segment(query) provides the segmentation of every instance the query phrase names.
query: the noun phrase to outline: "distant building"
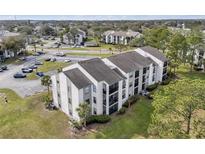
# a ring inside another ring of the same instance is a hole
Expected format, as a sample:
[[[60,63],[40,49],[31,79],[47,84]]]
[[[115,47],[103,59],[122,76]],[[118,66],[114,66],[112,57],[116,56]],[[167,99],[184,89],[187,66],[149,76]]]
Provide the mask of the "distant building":
[[[142,34],[138,32],[135,32],[131,30],[126,31],[128,32],[122,31],[107,31],[102,34],[102,40],[104,43],[111,44],[122,44],[126,45],[129,44],[130,41],[135,38],[139,38]]]
[[[14,52],[12,51],[3,50],[2,47],[2,43],[3,39],[5,39],[9,37],[18,36],[21,34],[19,33],[10,32],[6,30],[0,30],[0,51],[1,49],[0,54],[0,58],[1,60],[5,58],[15,57],[14,56]]]
[[[82,45],[84,44],[84,40],[87,38],[86,32],[82,30],[78,29],[77,29],[75,30],[74,30],[68,33],[63,36],[63,42],[70,45]]]
[[[104,114],[109,115],[119,110],[129,97],[140,93],[146,90],[147,86],[160,82],[166,79],[167,75],[167,69],[168,65],[166,57],[161,52],[154,48],[150,47],[143,47],[137,49],[134,51],[115,55],[104,59],[96,58],[79,62],[64,68],[62,72],[56,75],[51,76],[52,82],[52,89],[53,101],[54,105],[60,109],[70,117],[76,120],[80,120],[78,114],[76,110],[79,106],[80,103],[88,103],[90,106],[92,115],[99,115]]]

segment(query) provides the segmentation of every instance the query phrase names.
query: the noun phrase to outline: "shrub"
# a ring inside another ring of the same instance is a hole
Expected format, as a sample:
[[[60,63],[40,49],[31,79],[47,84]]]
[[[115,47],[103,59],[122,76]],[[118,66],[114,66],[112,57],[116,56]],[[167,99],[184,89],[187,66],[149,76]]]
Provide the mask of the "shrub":
[[[126,108],[124,107],[122,107],[118,112],[118,114],[122,115],[123,114],[126,112]]]
[[[87,118],[87,123],[86,121],[87,124],[98,123],[106,123],[110,121],[111,119],[109,115],[91,115],[91,116]]]
[[[153,99],[153,96],[150,94],[149,93],[146,97],[151,100]]]
[[[82,126],[78,121],[74,120],[73,120],[68,121],[70,122],[71,126],[80,130],[81,128],[82,130]]]
[[[123,107],[124,107],[128,108],[129,107],[129,103],[131,105],[135,103],[136,103],[139,98],[139,96],[138,95],[134,95],[130,97],[123,105]]]
[[[151,91],[157,88],[158,84],[156,83],[154,84],[153,84],[147,87],[146,89],[147,91]]]
[[[194,67],[194,70],[197,71],[202,71],[204,69],[199,67]]]
[[[169,78],[165,79],[167,80],[162,81],[161,85],[168,85],[170,83],[171,79]]]

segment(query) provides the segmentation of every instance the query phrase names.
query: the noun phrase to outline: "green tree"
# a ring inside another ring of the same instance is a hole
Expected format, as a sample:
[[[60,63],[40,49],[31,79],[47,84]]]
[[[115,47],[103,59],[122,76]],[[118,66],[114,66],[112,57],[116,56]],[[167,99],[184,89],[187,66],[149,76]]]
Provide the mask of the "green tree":
[[[166,27],[154,27],[156,28],[149,29],[145,31],[144,36],[144,37],[146,44],[156,48],[162,50],[163,52],[164,53],[167,47],[167,45],[169,41],[171,33]]]
[[[199,31],[192,31],[187,38],[187,40],[189,47],[188,58],[188,62],[190,65],[190,71],[192,71],[193,70],[194,60],[196,53],[203,44],[203,37],[201,32]]]
[[[143,36],[141,36],[141,37],[133,39],[134,40],[130,41],[129,45],[135,47],[141,47],[145,46],[145,41]]]
[[[182,80],[175,81],[175,84],[170,84],[162,89],[158,91],[154,94],[154,99],[153,103],[154,111],[152,117],[151,123],[148,130],[149,130],[150,135],[157,136],[163,138],[178,138],[197,137],[195,130],[195,128],[200,125],[194,122],[199,119],[197,112],[204,111],[205,103],[204,105],[205,95],[205,81],[201,80],[192,80],[184,79]],[[203,130],[205,127],[205,125],[203,125]]]
[[[14,57],[16,57],[18,52],[23,49],[25,48],[25,39],[21,36],[14,36],[10,37],[3,39],[2,44],[2,49],[12,51],[14,52]]]
[[[52,85],[52,81],[50,77],[51,76],[46,75],[42,77],[41,80],[41,85],[42,85],[47,87],[48,97],[49,95],[50,89],[51,83]]]
[[[75,110],[77,111],[80,118],[80,121],[83,126],[86,127],[86,123],[87,119],[90,115],[90,105],[86,102],[82,102],[84,103],[80,103],[79,107]]]
[[[117,44],[114,46],[117,51],[122,52],[122,51],[127,49],[127,46],[123,44],[119,43],[120,44]]]
[[[173,67],[174,71],[174,74],[176,74],[176,70],[182,61],[182,56],[184,53],[184,52],[187,48],[187,44],[186,39],[183,35],[179,33],[175,33],[170,40],[168,48],[167,57],[169,58],[170,62],[170,71]]]

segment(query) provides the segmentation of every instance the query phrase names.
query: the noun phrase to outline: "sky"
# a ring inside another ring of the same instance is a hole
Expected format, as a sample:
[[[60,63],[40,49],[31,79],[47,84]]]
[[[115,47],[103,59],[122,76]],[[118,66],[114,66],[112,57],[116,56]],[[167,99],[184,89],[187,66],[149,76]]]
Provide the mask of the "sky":
[[[205,15],[15,15],[0,15],[0,20],[153,20],[170,19],[205,19]]]

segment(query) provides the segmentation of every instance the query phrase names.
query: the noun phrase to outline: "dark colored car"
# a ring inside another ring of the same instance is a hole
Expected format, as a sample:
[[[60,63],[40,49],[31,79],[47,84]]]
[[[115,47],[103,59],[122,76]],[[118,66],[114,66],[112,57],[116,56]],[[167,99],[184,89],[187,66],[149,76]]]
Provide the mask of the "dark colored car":
[[[6,65],[2,66],[1,67],[2,70],[7,70],[8,69]]]
[[[36,60],[35,65],[43,65],[43,62],[37,61]]]
[[[36,52],[40,55],[44,55],[46,53],[42,51],[40,51]]]
[[[36,69],[39,68],[35,65],[33,65],[28,68],[32,69]]]
[[[45,61],[50,61],[52,59],[50,58],[46,58]]]
[[[42,72],[37,72],[36,75],[40,76],[38,77],[43,77],[44,75],[44,73]]]
[[[16,75],[15,73],[13,77],[16,78],[25,78],[27,76],[24,74],[20,73],[16,73]]]
[[[34,53],[33,56],[40,56],[40,54],[38,53]]]
[[[22,72],[25,73],[29,73],[33,72],[33,69],[29,68],[22,68]]]

